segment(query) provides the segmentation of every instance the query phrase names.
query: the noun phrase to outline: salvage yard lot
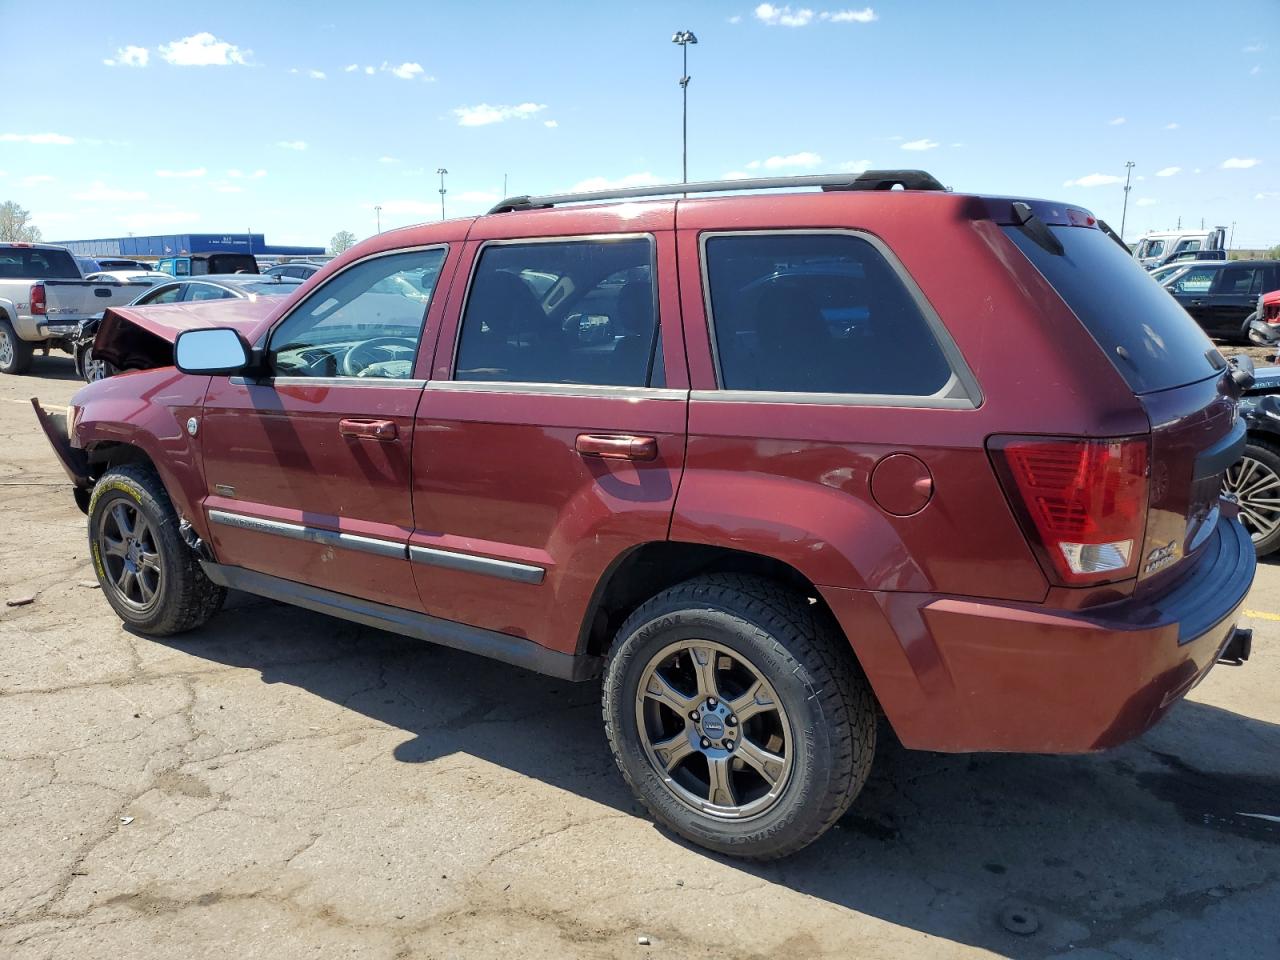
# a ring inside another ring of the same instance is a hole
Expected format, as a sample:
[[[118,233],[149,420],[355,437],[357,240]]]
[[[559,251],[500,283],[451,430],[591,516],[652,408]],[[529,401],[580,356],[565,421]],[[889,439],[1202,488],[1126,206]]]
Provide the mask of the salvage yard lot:
[[[68,360],[38,358],[30,376],[0,379],[0,600],[34,596],[32,604],[0,608],[0,951],[5,958],[293,957],[628,956],[853,957],[1278,957],[1280,949],[1280,564],[1263,563],[1248,602],[1255,658],[1242,669],[1219,667],[1163,724],[1134,744],[1094,757],[953,756],[907,752],[884,738],[867,790],[833,832],[799,855],[776,865],[743,864],[695,850],[662,834],[640,812],[612,764],[600,724],[597,684],[574,685],[242,595],[202,631],[160,642],[129,634],[92,586],[83,522],[26,399],[63,406],[78,387]]]

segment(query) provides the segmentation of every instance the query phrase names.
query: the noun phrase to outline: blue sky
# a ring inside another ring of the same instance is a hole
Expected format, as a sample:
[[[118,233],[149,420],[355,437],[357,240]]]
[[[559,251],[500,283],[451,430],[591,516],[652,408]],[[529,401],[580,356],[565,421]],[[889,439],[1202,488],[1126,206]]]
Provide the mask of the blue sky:
[[[375,231],[374,203],[382,205],[382,228],[439,218],[438,167],[448,168],[448,215],[481,212],[502,193],[537,193],[605,182],[670,182],[680,178],[680,49],[669,41],[675,30],[694,30],[700,43],[690,49],[690,179],[888,167],[923,167],[957,190],[1045,197],[1082,204],[1119,227],[1126,160],[1135,164],[1126,235],[1182,223],[1236,224],[1236,246],[1280,244],[1280,1],[1202,2],[879,2],[864,4],[643,3],[216,3],[104,6],[101,2],[1,0],[0,196],[30,208],[48,240],[166,232],[265,231],[268,242],[325,244],[341,228],[363,237]]]

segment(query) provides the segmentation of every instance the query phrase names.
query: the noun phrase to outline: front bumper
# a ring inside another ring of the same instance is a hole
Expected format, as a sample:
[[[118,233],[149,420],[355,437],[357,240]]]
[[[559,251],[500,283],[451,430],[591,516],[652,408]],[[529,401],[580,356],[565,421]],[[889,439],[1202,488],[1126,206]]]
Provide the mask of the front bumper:
[[[914,594],[871,594],[822,590],[844,628],[897,735],[907,747],[947,752],[988,751],[1079,753],[1116,746],[1145,732],[1206,675],[1220,657],[1240,649],[1236,625],[1257,564],[1249,535],[1235,518],[1222,518],[1194,567],[1159,592],[1073,613],[1024,604]]]
[[[57,458],[74,487],[75,500],[80,509],[87,512],[88,494],[92,489],[93,481],[90,475],[88,459],[84,451],[72,445],[69,438],[69,425],[66,413],[49,412],[44,410],[34,396],[31,401],[38,421]]]

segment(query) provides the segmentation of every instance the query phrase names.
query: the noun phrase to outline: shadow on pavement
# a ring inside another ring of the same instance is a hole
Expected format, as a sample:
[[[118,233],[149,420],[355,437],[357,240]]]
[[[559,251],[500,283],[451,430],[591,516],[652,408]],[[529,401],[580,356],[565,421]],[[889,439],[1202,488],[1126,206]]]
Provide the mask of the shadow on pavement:
[[[1280,726],[1188,701],[1140,741],[1102,754],[1076,757],[929,754],[904,750],[885,727],[871,780],[853,807],[828,835],[789,861],[759,865],[723,860],[737,869],[837,905],[942,938],[1015,958],[1040,958],[1120,942],[1126,957],[1168,957],[1184,923],[1195,930],[1195,956],[1261,955],[1280,946],[1280,920],[1273,906],[1242,915],[1232,904],[1248,902],[1249,892],[1280,880],[1280,822],[1264,818],[1280,814]],[[261,671],[263,682],[290,684],[413,735],[394,750],[396,760],[418,764],[461,751],[622,811],[640,812],[613,765],[602,731],[596,683],[576,685],[264,601],[236,596],[224,613],[199,632],[167,641],[169,646],[208,660]]]

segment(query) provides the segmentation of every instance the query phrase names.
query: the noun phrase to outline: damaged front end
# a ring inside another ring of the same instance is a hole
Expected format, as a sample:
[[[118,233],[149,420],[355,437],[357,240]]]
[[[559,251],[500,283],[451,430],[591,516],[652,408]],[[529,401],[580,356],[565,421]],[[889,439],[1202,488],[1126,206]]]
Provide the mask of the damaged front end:
[[[39,399],[32,397],[31,402],[40,425],[64,470],[72,482],[74,499],[81,511],[87,514],[89,501],[93,486],[87,454],[71,443],[71,431],[75,425],[71,422],[72,407],[62,413],[46,411],[40,404]]]

